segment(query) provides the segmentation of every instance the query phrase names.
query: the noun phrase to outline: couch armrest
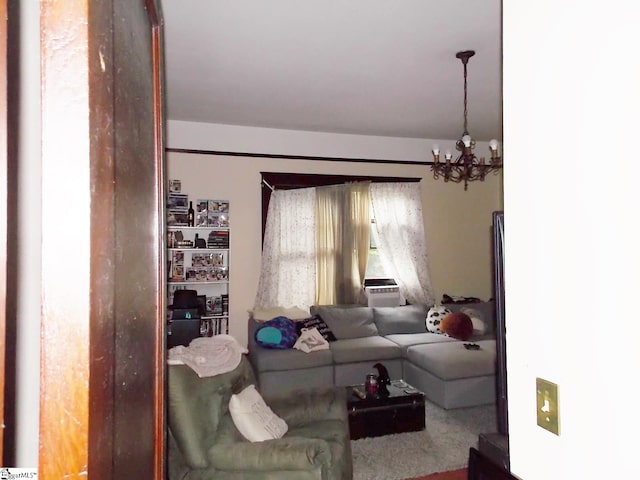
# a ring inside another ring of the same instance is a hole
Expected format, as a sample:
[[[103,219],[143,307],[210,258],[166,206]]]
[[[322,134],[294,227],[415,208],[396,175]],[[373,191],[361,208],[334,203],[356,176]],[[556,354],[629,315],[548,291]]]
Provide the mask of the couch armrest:
[[[209,461],[214,468],[221,470],[237,471],[308,470],[319,469],[330,464],[331,460],[330,448],[325,440],[290,436],[278,439],[252,443],[248,442],[228,443],[217,444],[210,448],[208,454]]]
[[[324,420],[339,420],[344,422],[348,422],[348,415],[346,407],[346,389],[341,387],[332,387],[325,389],[315,389],[301,390],[284,397],[264,398],[267,403],[275,413],[286,421],[289,426],[293,426],[302,425]]]

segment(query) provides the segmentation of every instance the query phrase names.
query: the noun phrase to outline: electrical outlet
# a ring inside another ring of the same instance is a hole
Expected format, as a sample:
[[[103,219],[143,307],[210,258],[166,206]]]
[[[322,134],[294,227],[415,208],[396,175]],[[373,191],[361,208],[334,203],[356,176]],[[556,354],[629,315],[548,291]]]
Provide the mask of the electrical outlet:
[[[559,416],[558,393],[558,388],[557,384],[551,382],[540,378],[536,378],[536,386],[537,424],[541,427],[559,436]]]

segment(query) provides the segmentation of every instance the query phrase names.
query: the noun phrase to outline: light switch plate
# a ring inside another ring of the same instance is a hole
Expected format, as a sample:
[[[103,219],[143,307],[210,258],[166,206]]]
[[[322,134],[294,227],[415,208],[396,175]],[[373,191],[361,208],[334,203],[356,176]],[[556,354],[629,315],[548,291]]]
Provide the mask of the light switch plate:
[[[541,427],[559,436],[559,416],[558,393],[558,386],[554,383],[540,378],[536,378],[536,386],[537,424]]]

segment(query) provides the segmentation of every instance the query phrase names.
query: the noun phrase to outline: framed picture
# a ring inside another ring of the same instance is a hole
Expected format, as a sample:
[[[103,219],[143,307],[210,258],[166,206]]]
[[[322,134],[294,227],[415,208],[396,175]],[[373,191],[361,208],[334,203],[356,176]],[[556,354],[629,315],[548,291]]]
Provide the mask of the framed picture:
[[[180,193],[181,191],[181,181],[179,180],[170,180],[169,183],[169,192],[172,193]]]
[[[187,268],[186,271],[186,281],[196,281],[197,279],[197,269],[193,268]]]
[[[206,298],[206,313],[209,315],[213,314],[214,312],[215,297],[211,296],[207,297]]]
[[[210,211],[208,218],[208,225],[215,227],[229,227],[229,217],[228,213],[216,213],[218,212],[212,213]]]
[[[167,226],[188,226],[188,214],[187,210],[178,210],[172,209],[167,211]]]
[[[184,264],[184,251],[180,250],[178,250],[173,252],[172,259],[175,265],[178,265],[183,266]]]
[[[184,194],[173,193],[169,193],[167,200],[167,209],[184,210],[188,210],[188,195]]]
[[[172,281],[180,281],[184,280],[184,269],[183,265],[178,265],[174,263],[172,267],[171,275]]]
[[[229,200],[209,200],[208,210],[212,213],[229,213]]]

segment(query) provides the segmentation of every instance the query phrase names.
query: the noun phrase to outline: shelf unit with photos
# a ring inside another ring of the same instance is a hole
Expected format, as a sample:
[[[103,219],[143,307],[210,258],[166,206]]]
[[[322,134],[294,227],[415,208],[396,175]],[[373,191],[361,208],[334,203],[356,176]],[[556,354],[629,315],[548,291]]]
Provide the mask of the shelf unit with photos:
[[[229,333],[229,250],[228,201],[207,201],[224,205],[225,223],[219,222],[217,218],[210,224],[202,218],[202,213],[206,210],[205,201],[197,200],[198,216],[194,220],[195,226],[185,225],[178,215],[173,216],[171,211],[168,212],[167,231],[167,305],[172,305],[175,291],[182,289],[196,290],[201,304],[201,336],[209,336]],[[171,320],[172,311],[167,310],[167,322]]]

